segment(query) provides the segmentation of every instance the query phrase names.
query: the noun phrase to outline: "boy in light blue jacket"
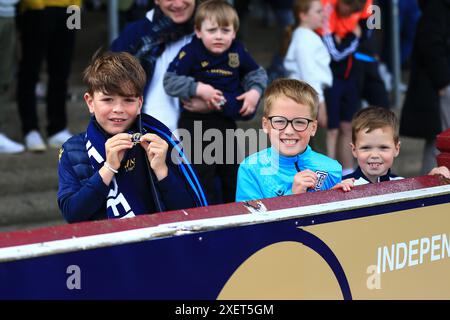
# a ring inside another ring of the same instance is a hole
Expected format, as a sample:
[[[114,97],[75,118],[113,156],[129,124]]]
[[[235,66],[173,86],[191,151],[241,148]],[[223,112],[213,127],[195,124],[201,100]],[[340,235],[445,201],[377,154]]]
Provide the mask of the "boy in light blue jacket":
[[[312,150],[308,144],[311,137],[315,135],[317,128],[317,114],[319,102],[317,92],[305,82],[292,79],[277,79],[269,85],[264,95],[264,112],[262,120],[263,129],[270,139],[271,147],[249,156],[239,166],[236,196],[236,201],[244,201],[323,190],[334,188],[341,188],[345,191],[350,190],[346,183],[341,183],[342,171],[342,166],[336,161]]]

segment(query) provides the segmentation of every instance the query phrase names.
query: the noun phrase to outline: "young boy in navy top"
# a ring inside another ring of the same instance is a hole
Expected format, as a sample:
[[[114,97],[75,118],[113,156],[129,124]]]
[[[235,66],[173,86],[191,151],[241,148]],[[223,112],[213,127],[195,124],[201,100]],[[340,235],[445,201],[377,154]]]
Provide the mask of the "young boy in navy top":
[[[399,127],[396,115],[391,111],[387,109],[379,107],[369,107],[358,111],[352,121],[352,141],[351,146],[353,155],[356,159],[358,163],[358,168],[352,173],[343,177],[343,180],[354,180],[354,185],[357,185],[402,179],[391,172],[391,168],[395,158],[399,155],[400,149],[400,144],[398,131]],[[430,171],[429,175],[435,175],[440,174],[450,179],[450,171],[445,166],[435,168]]]
[[[211,0],[203,3],[199,6],[195,18],[195,35],[189,44],[182,48],[174,61],[170,64],[164,79],[164,85],[166,92],[170,95],[185,99],[193,97],[199,97],[206,101],[211,109],[223,112],[225,116],[236,120],[249,119],[254,115],[258,101],[267,83],[267,77],[265,72],[254,60],[246,50],[242,44],[235,40],[239,25],[239,20],[234,8],[225,1],[217,0]],[[244,80],[244,88],[240,85]]]
[[[59,175],[58,204],[66,221],[73,222],[111,218],[127,218],[137,215],[192,207],[206,204],[201,188],[191,182],[198,180],[188,164],[170,162],[176,142],[172,140],[170,130],[162,123],[150,116],[141,113],[143,99],[142,95],[146,79],[144,70],[136,58],[125,52],[107,53],[95,57],[84,73],[84,78],[87,88],[84,98],[91,114],[91,118],[86,131],[71,138],[63,144],[60,154],[58,171]]]
[[[317,128],[317,119],[319,100],[317,92],[306,82],[292,79],[277,79],[269,85],[264,96],[264,115],[261,123],[265,133],[269,136],[271,147],[249,156],[241,163],[238,173],[238,181],[236,193],[236,201],[244,201],[323,190],[335,188],[340,188],[344,191],[350,190],[346,185],[341,183],[342,166],[336,161],[312,150],[308,144],[311,137],[315,135]]]
[[[264,69],[259,66],[241,44],[235,40],[236,34],[239,27],[239,20],[235,9],[225,1],[211,0],[201,3],[197,10],[195,18],[195,35],[189,44],[182,48],[174,61],[170,64],[164,79],[164,86],[167,93],[185,100],[195,97],[200,98],[206,102],[211,112],[207,113],[194,113],[184,109],[181,114],[179,122],[179,129],[185,129],[192,134],[197,132],[194,127],[195,122],[201,121],[201,129],[202,137],[194,137],[194,142],[202,139],[203,133],[209,129],[218,129],[224,138],[227,129],[236,130],[235,120],[248,120],[254,116],[260,98],[267,84],[267,75]],[[205,164],[202,159],[202,163],[194,163],[207,192],[211,203],[228,202],[234,201],[234,193],[236,185],[237,165],[237,159],[233,163],[219,164]],[[236,155],[236,142],[232,142],[233,150],[226,150],[226,142],[221,151],[223,155],[232,152]],[[221,179],[222,191],[216,192],[216,176]],[[200,150],[204,151],[207,145],[203,144]]]

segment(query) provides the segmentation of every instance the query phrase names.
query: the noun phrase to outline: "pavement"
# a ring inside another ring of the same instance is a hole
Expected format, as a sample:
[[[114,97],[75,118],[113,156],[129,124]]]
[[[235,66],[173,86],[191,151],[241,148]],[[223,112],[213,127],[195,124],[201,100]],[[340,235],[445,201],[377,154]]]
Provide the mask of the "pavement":
[[[57,168],[58,162],[58,149],[49,149],[41,153],[33,153],[27,152],[16,155],[0,155],[0,232],[27,229],[53,225],[64,224],[57,203],[56,197],[58,185]],[[82,132],[86,128],[89,118],[89,112],[82,99],[84,88],[81,79],[82,71],[89,62],[91,55],[100,47],[107,48],[107,23],[106,12],[84,12],[82,15],[81,28],[78,32],[70,83],[70,92],[71,96],[67,106],[69,121],[69,130],[74,133]],[[268,67],[273,53],[278,46],[279,40],[272,27],[263,26],[260,20],[253,18],[243,25],[243,40],[255,60],[263,66]],[[406,177],[418,176],[420,170],[423,141],[401,137],[402,144],[400,155],[395,162],[393,170],[399,175]],[[1,131],[17,141],[22,141],[20,126],[16,103],[11,92],[11,100],[1,107],[2,115],[0,122]],[[240,128],[260,128],[261,108],[253,121],[239,123]],[[41,132],[45,136],[45,104],[40,102],[38,106]],[[45,71],[40,79],[45,81]],[[319,141],[319,145],[323,145],[323,141]],[[399,109],[394,110],[399,113]]]

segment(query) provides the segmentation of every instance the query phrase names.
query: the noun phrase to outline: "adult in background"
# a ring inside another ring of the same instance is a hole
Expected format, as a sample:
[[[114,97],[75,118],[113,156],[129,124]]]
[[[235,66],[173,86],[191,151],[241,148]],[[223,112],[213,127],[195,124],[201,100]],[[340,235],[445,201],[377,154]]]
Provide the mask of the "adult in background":
[[[450,0],[423,0],[418,2],[422,12],[417,28],[413,50],[410,79],[401,117],[400,134],[416,138],[424,138],[426,142],[423,153],[422,174],[426,174],[432,168],[436,166],[436,156],[435,139],[437,134],[450,127]]]
[[[68,82],[75,39],[75,29],[67,28],[67,7],[74,5],[80,6],[81,0],[22,0],[20,4],[19,26],[21,45],[21,58],[19,64],[17,99],[22,128],[26,146],[29,151],[44,151],[47,147],[39,131],[36,96],[35,91],[43,61],[47,63],[48,80],[47,93],[47,128],[48,146],[58,149],[71,135],[67,128],[66,102]]]
[[[178,98],[167,95],[163,86],[163,79],[169,65],[183,46],[190,42],[193,32],[193,16],[195,9],[195,0],[155,0],[155,8],[148,12],[145,18],[129,24],[111,46],[111,51],[125,51],[131,53],[139,59],[147,75],[147,81],[144,94],[144,112],[154,117],[165,124],[172,131],[176,130],[180,111]],[[186,109],[200,107],[207,110],[206,103],[201,103],[201,99],[193,99],[185,104]]]
[[[15,4],[17,4],[18,0],[0,0],[0,107],[4,113],[4,104],[6,104],[9,86],[13,74],[13,70],[15,54],[16,35],[14,18],[15,14]],[[0,133],[0,154],[6,154],[19,153],[24,151],[24,146],[10,139],[2,133]]]

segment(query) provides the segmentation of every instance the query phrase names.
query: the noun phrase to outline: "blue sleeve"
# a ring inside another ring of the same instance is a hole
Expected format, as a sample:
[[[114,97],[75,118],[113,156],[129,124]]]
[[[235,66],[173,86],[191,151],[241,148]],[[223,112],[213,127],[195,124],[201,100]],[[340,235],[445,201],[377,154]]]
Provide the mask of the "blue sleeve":
[[[134,48],[143,36],[147,35],[150,31],[151,26],[151,22],[146,18],[145,18],[132,23],[128,24],[121,33],[118,38],[114,40],[110,47],[111,51],[116,52],[126,51],[127,52],[133,53]]]
[[[265,197],[261,191],[260,185],[257,180],[252,173],[248,165],[243,163],[239,166],[238,173],[237,181],[236,198],[236,202],[252,200],[262,199]]]
[[[189,208],[196,207],[196,202],[188,191],[184,181],[176,172],[169,167],[168,176],[162,180],[157,183],[164,205],[166,210],[176,210]]]
[[[339,163],[339,167],[333,170],[330,170],[322,188],[320,189],[323,190],[329,190],[342,181],[342,168],[340,164]]]
[[[92,220],[90,219],[104,206],[106,212],[106,198],[109,191],[109,187],[105,185],[99,173],[97,172],[88,179],[84,185],[81,184],[73,170],[72,166],[66,152],[63,152],[59,163],[58,171],[59,179],[58,204],[65,220],[70,223]]]

